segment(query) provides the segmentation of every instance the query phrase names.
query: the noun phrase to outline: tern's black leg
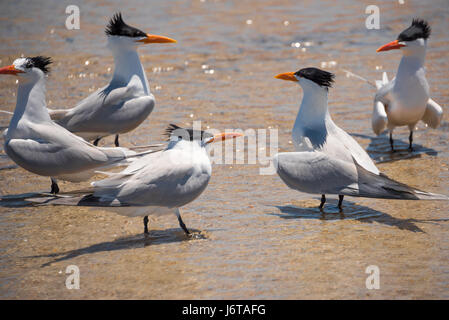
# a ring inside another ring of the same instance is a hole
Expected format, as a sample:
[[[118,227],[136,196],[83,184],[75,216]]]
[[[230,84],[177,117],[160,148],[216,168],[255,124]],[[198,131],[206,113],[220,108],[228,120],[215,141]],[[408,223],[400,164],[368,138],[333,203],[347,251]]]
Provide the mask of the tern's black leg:
[[[322,194],[321,201],[319,208],[321,209],[323,208],[326,201],[326,199],[325,194]]]
[[[115,141],[114,142],[116,147],[119,147],[119,134],[116,134],[115,139]]]
[[[144,234],[148,234],[149,233],[148,228],[148,216],[145,216],[143,220],[144,226]]]
[[[98,146],[98,144],[101,139],[102,138],[99,138],[95,139],[96,140],[92,143],[96,146]]]
[[[339,195],[339,199],[338,206],[339,209],[342,209],[342,206],[344,195]]]
[[[412,151],[413,151],[413,131],[410,131],[409,140],[409,150]]]
[[[60,192],[57,182],[57,180],[53,178],[51,178],[51,192],[52,194],[56,194]]]
[[[180,226],[187,235],[190,235],[190,233],[187,228],[183,221],[179,212],[178,211],[177,218],[178,216],[178,221]]]
[[[390,135],[389,140],[390,142],[391,150],[392,152],[396,151],[394,149],[393,140],[392,131],[390,131]]]

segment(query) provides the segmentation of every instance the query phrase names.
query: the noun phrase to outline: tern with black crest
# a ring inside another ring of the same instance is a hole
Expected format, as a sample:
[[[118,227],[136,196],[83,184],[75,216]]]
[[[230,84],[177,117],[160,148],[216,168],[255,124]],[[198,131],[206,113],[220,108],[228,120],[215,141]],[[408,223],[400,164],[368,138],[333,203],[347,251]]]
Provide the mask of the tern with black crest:
[[[210,143],[243,136],[239,133],[222,133],[213,135],[207,132],[199,130],[185,129],[172,124],[167,128],[166,133],[171,139],[166,149],[143,156],[118,173],[106,173],[110,176],[103,180],[92,182],[94,189],[93,193],[80,197],[68,197],[45,200],[45,205],[66,205],[98,207],[105,210],[113,211],[119,214],[132,217],[143,216],[144,228],[144,233],[148,233],[148,216],[175,213],[181,227],[186,234],[190,234],[181,217],[180,208],[193,201],[207,188],[212,172],[212,166],[205,147]]]
[[[409,150],[413,151],[413,133],[418,122],[422,121],[431,128],[436,128],[440,125],[443,115],[443,111],[440,105],[430,98],[429,91],[429,86],[426,78],[424,65],[428,40],[431,33],[431,29],[428,23],[421,19],[414,19],[410,27],[401,32],[397,39],[377,49],[377,52],[400,49],[403,55],[398,68],[396,77],[389,82],[385,72],[382,81],[376,81],[376,85],[378,90],[375,96],[372,118],[372,124],[373,130],[378,136],[387,128],[390,134],[390,142],[391,148],[394,152],[393,135],[393,131],[395,127],[408,126],[410,131],[409,140]]]
[[[49,71],[51,59],[47,57],[38,56],[16,59],[12,65],[0,68],[0,74],[16,75],[18,79],[18,87],[16,107],[9,125],[3,134],[5,142],[4,147],[5,152],[13,161],[26,170],[39,175],[51,177],[52,182],[51,193],[59,193],[59,188],[56,179],[77,182],[90,178],[96,169],[103,169],[130,162],[137,153],[125,148],[103,148],[97,147],[79,137],[52,121],[46,108],[45,91],[45,76]]]
[[[304,94],[292,133],[292,139],[297,152],[280,153],[274,156],[274,165],[280,178],[291,188],[302,192],[322,195],[320,207],[322,209],[326,201],[326,195],[339,195],[338,205],[341,210],[344,196],[349,196],[390,199],[427,200],[448,200],[446,196],[422,191],[393,180],[380,172],[364,149],[348,134],[333,122],[328,109],[328,91],[334,81],[334,74],[315,68],[305,68],[295,72],[283,73],[275,77],[279,79],[293,81],[301,86]]]
[[[93,140],[96,146],[101,138],[111,135],[115,135],[115,145],[119,147],[119,134],[125,133],[134,130],[147,118],[154,108],[155,101],[137,51],[138,46],[143,44],[162,43],[173,43],[177,41],[167,37],[148,34],[125,23],[121,14],[117,13],[111,19],[106,29],[107,41],[107,46],[114,56],[114,73],[112,79],[108,85],[99,89],[70,109],[49,110],[50,115],[53,120],[70,131],[88,140]]]

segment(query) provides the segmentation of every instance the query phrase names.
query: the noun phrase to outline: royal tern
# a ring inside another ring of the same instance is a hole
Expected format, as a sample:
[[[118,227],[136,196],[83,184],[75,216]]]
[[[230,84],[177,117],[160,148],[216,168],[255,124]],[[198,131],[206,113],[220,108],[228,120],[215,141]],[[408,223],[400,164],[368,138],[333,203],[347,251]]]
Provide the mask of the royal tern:
[[[396,77],[389,82],[385,72],[382,81],[377,81],[376,84],[378,90],[375,96],[372,120],[372,125],[374,132],[378,135],[387,127],[390,133],[390,142],[391,148],[394,152],[393,139],[392,135],[395,127],[400,126],[408,126],[410,131],[409,140],[409,148],[412,152],[413,132],[417,123],[421,120],[426,124],[432,128],[437,128],[440,124],[443,113],[442,107],[429,97],[429,86],[426,79],[424,65],[427,45],[427,41],[432,30],[426,21],[419,19],[414,19],[410,27],[401,32],[397,39],[377,49],[377,52],[381,52],[396,49],[402,49],[403,56],[400,62]]]
[[[416,200],[423,199],[449,199],[445,196],[424,192],[395,181],[380,172],[366,152],[362,148],[352,137],[334,123],[328,111],[328,88],[333,84],[334,74],[315,68],[304,68],[295,73],[291,72],[277,75],[278,79],[294,81],[302,87],[304,94],[292,133],[293,142],[297,152],[280,153],[274,156],[273,162],[279,176],[290,188],[307,193],[322,195],[320,208],[323,208],[327,194],[339,195],[339,208],[341,208],[344,195],[361,197],[395,199],[411,199]]]
[[[45,75],[49,70],[50,58],[38,56],[34,57],[16,59],[12,65],[0,68],[0,74],[16,75],[18,79],[18,87],[16,107],[9,125],[3,134],[5,142],[4,147],[6,153],[18,165],[31,172],[39,175],[52,177],[51,193],[58,193],[59,189],[56,179],[78,182],[87,179],[93,175],[95,169],[104,168],[129,162],[128,157],[135,156],[136,152],[123,148],[100,148],[89,143],[52,121],[46,108],[45,93]]]
[[[170,142],[165,150],[143,156],[118,173],[106,173],[110,176],[103,180],[93,182],[93,193],[80,197],[68,197],[45,200],[45,205],[70,205],[99,207],[106,210],[113,211],[119,214],[132,217],[143,216],[144,228],[144,234],[148,233],[148,216],[176,213],[180,225],[186,234],[190,234],[181,217],[180,208],[196,199],[207,187],[212,171],[211,163],[205,147],[210,143],[241,136],[241,133],[222,133],[213,135],[204,131],[181,128],[172,124],[167,128],[166,133],[170,138]]]
[[[97,145],[100,139],[109,135],[115,135],[115,145],[119,147],[119,135],[133,130],[141,124],[153,110],[155,101],[137,51],[138,45],[156,43],[175,43],[175,40],[162,36],[148,34],[138,29],[128,25],[123,21],[121,13],[117,13],[110,20],[106,29],[107,39],[107,46],[113,54],[115,67],[112,79],[108,85],[99,89],[83,100],[72,109],[49,110],[50,115],[53,120],[70,131],[88,140],[94,140],[94,145]]]

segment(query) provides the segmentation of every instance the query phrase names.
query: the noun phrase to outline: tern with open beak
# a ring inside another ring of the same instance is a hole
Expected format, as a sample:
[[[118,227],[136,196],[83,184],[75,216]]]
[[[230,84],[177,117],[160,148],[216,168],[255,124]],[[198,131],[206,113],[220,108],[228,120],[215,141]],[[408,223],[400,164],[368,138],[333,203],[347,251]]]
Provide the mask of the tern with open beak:
[[[98,207],[105,210],[113,211],[119,214],[132,217],[143,216],[144,228],[144,233],[148,234],[148,216],[176,213],[179,224],[186,234],[190,234],[181,217],[180,208],[196,199],[206,188],[210,179],[212,171],[211,162],[207,153],[206,146],[210,143],[238,137],[243,135],[239,133],[222,133],[213,135],[205,131],[185,129],[172,124],[167,128],[166,133],[170,138],[170,142],[165,150],[143,156],[118,173],[106,173],[110,176],[103,180],[92,182],[95,191],[91,194],[80,197],[45,199],[45,205],[69,205]]]
[[[293,81],[302,87],[304,94],[292,133],[292,139],[297,152],[280,153],[274,156],[273,163],[281,179],[291,188],[302,192],[322,195],[320,209],[324,206],[328,194],[340,196],[338,205],[341,210],[344,195],[360,197],[392,199],[425,200],[448,200],[446,196],[421,191],[395,181],[380,173],[370,157],[352,137],[334,123],[328,111],[328,91],[334,80],[334,74],[315,68],[304,68],[294,73],[290,72],[277,75],[278,79]]]
[[[424,66],[427,44],[431,31],[430,27],[426,21],[419,19],[414,19],[410,27],[401,32],[397,39],[377,49],[377,52],[400,49],[403,55],[395,78],[389,82],[385,71],[381,81],[376,81],[376,85],[378,89],[374,99],[374,105],[372,117],[372,123],[373,131],[378,135],[388,128],[390,135],[390,143],[392,151],[394,151],[393,136],[393,131],[395,127],[402,126],[408,126],[410,131],[409,140],[409,150],[413,151],[413,132],[417,123],[421,120],[427,125],[432,128],[436,128],[440,125],[443,115],[443,111],[440,105],[430,98],[429,93],[429,86],[425,76],[425,70]]]
[[[49,110],[51,118],[63,127],[87,140],[92,140],[96,146],[101,138],[111,135],[115,135],[115,145],[119,147],[119,134],[125,133],[134,130],[147,118],[154,108],[155,101],[137,51],[138,46],[143,44],[164,43],[173,43],[177,41],[167,37],[148,34],[138,29],[128,25],[124,22],[121,14],[117,13],[111,19],[106,29],[107,41],[107,46],[113,54],[115,64],[113,77],[109,84],[93,93],[71,109]]]
[[[26,170],[39,175],[52,177],[51,193],[59,193],[59,188],[56,179],[77,182],[90,178],[96,169],[112,167],[129,163],[138,153],[124,148],[100,148],[89,143],[52,121],[46,108],[45,93],[45,76],[49,71],[49,66],[51,59],[47,57],[38,56],[34,57],[16,59],[12,65],[0,68],[0,74],[15,75],[18,79],[18,87],[16,107],[9,125],[3,134],[4,140],[4,150],[13,161]],[[140,155],[147,154],[143,151]]]

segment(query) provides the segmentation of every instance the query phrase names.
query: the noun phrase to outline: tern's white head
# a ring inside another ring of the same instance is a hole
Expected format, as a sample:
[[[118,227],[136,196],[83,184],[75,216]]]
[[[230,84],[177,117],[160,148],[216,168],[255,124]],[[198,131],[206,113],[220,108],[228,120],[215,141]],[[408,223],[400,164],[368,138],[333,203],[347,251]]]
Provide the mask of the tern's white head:
[[[138,46],[142,44],[159,43],[176,43],[177,41],[173,39],[167,37],[155,35],[148,34],[134,27],[130,26],[124,22],[121,13],[116,13],[110,20],[106,28],[105,32],[108,37],[108,46],[112,51],[123,50],[136,50]]]
[[[224,140],[229,139],[236,138],[244,135],[240,133],[219,133],[214,135],[205,131],[182,128],[174,124],[170,124],[164,133],[169,137],[170,141],[168,148],[179,147],[184,147],[188,145],[193,145],[205,148],[207,144]]]
[[[302,87],[304,91],[316,91],[326,93],[331,86],[334,80],[334,74],[314,67],[307,68],[303,68],[296,72],[291,72],[279,74],[274,78],[296,82]]]
[[[389,43],[384,45],[377,49],[377,52],[387,51],[397,49],[401,49],[404,55],[408,56],[413,55],[420,55],[425,54],[427,44],[427,40],[431,33],[431,29],[429,25],[425,20],[419,19],[413,19],[411,26],[406,29],[400,33],[397,39]]]
[[[37,56],[35,57],[19,58],[14,61],[12,65],[0,68],[0,74],[6,74],[18,76],[19,81],[23,82],[36,81],[43,76],[49,72],[49,64],[53,61],[48,57]]]

